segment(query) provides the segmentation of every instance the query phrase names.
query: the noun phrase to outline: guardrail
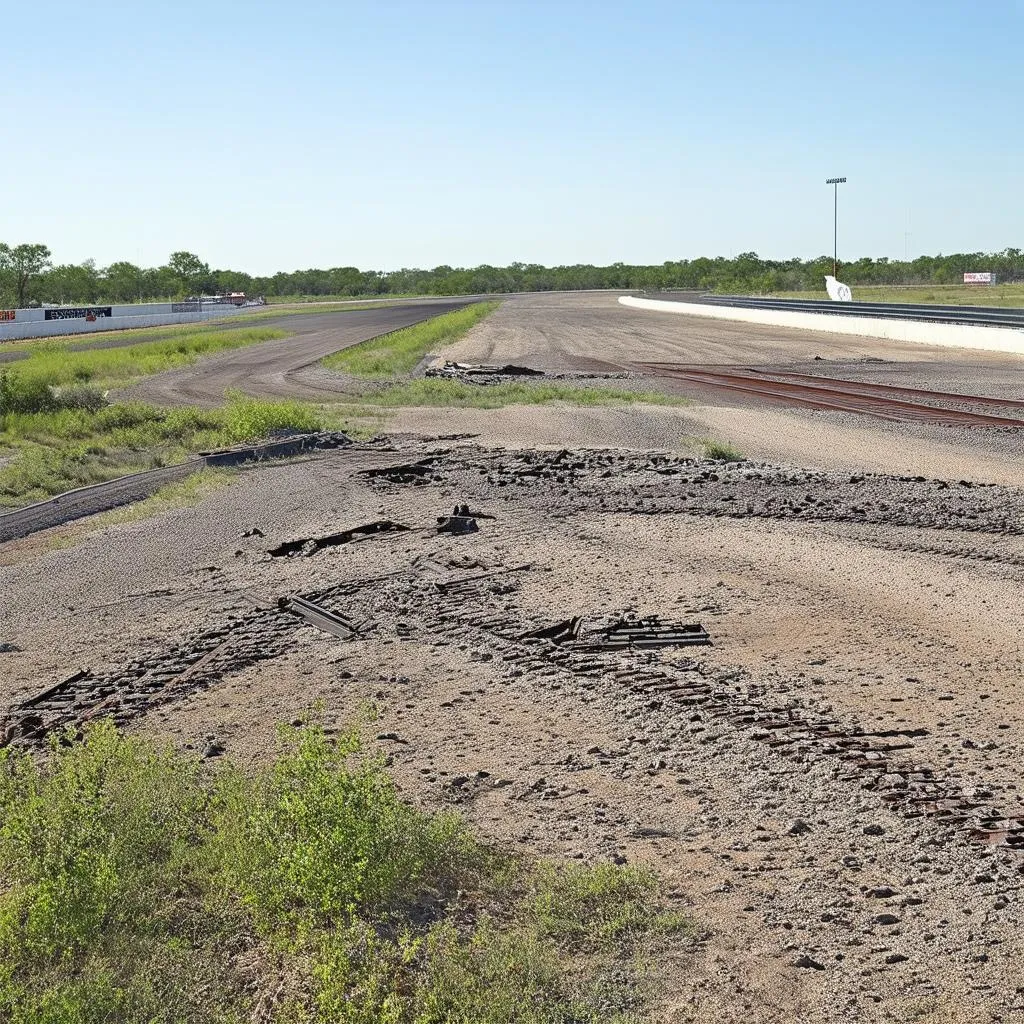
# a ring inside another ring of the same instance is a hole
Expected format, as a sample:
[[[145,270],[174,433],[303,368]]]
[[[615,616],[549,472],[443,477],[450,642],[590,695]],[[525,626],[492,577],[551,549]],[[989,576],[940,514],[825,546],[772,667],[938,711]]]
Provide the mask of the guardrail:
[[[1009,307],[964,306],[868,302],[834,302],[830,300],[805,300],[736,296],[705,295],[689,300],[713,305],[834,315],[868,317],[978,326],[1011,327],[1024,329],[1024,309]]]
[[[619,303],[625,306],[659,312],[835,334],[886,339],[892,341],[985,350],[1024,356],[1024,310],[977,307],[904,306],[900,304],[826,302],[718,296],[661,293],[663,298],[620,296]]]

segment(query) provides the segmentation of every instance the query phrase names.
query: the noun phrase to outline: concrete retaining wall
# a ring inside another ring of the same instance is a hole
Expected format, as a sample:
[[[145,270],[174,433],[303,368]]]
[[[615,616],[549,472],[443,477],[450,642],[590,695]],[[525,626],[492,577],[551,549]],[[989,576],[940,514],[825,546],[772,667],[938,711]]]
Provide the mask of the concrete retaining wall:
[[[622,296],[618,300],[621,304],[634,308],[767,325],[941,346],[966,348],[1018,354],[1024,354],[1024,331],[1012,328],[974,326],[862,317],[837,314],[799,312],[783,310],[764,310],[696,303],[690,303]]]
[[[202,312],[172,312],[172,306],[190,304],[153,303],[111,307],[111,316],[99,316],[91,321],[83,318],[45,320],[45,309],[18,310],[15,321],[0,322],[0,343],[16,340],[101,332],[114,330],[199,322],[225,317],[244,311],[244,307],[238,307],[227,305],[204,307]],[[33,315],[23,319],[21,313]]]

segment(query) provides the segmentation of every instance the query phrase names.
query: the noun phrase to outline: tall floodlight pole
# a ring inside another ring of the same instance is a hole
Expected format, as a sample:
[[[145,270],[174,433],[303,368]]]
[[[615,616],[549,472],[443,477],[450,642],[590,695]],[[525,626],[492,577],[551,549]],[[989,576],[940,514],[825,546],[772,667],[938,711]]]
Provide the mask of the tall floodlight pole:
[[[837,273],[837,202],[838,184],[847,182],[846,177],[834,177],[826,180],[826,184],[832,184],[834,187],[834,249],[833,272],[833,278]]]

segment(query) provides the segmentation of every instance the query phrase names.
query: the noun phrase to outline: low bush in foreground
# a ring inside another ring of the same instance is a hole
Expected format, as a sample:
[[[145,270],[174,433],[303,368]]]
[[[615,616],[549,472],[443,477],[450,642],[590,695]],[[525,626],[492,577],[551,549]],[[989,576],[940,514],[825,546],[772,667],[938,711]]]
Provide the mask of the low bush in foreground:
[[[15,1024],[64,1024],[276,1021],[289,1024],[494,1024],[641,1020],[657,991],[644,957],[649,943],[682,944],[691,931],[684,917],[662,911],[656,880],[643,870],[605,865],[595,868],[527,864],[485,849],[453,814],[423,814],[403,802],[379,761],[361,758],[355,732],[332,741],[318,728],[283,731],[281,749],[272,763],[246,773],[227,762],[211,769],[193,758],[117,732],[112,725],[91,725],[82,741],[55,743],[45,764],[6,749],[0,756],[0,1017]]]

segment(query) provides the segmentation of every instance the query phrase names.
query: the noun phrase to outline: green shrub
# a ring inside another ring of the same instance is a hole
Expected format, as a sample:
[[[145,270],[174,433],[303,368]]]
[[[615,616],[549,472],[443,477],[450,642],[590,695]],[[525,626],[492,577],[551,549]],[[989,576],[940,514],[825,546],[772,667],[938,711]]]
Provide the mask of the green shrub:
[[[377,919],[416,897],[427,878],[435,887],[472,848],[458,820],[448,814],[427,818],[400,801],[393,784],[374,761],[350,769],[344,762],[360,748],[355,732],[333,742],[317,730],[287,731],[290,747],[267,773],[254,781],[236,773],[225,778],[214,823],[220,840],[222,871],[267,934],[286,925],[346,926],[357,915]]]
[[[485,851],[452,814],[425,815],[403,802],[379,761],[362,759],[354,731],[332,740],[316,727],[283,730],[282,748],[273,762],[245,771],[228,763],[205,767],[194,758],[121,733],[103,721],[87,727],[83,739],[55,742],[44,762],[6,748],[0,754],[0,1017],[15,1024],[208,1024],[262,1019],[299,1024],[568,1024],[640,1020],[650,996],[634,958],[645,935],[666,946],[676,928],[665,927],[654,876],[630,869],[534,867]],[[269,978],[282,979],[269,1004],[262,996]]]
[[[745,461],[745,455],[729,443],[708,439],[703,442],[704,456],[709,460],[725,462],[738,462]]]

